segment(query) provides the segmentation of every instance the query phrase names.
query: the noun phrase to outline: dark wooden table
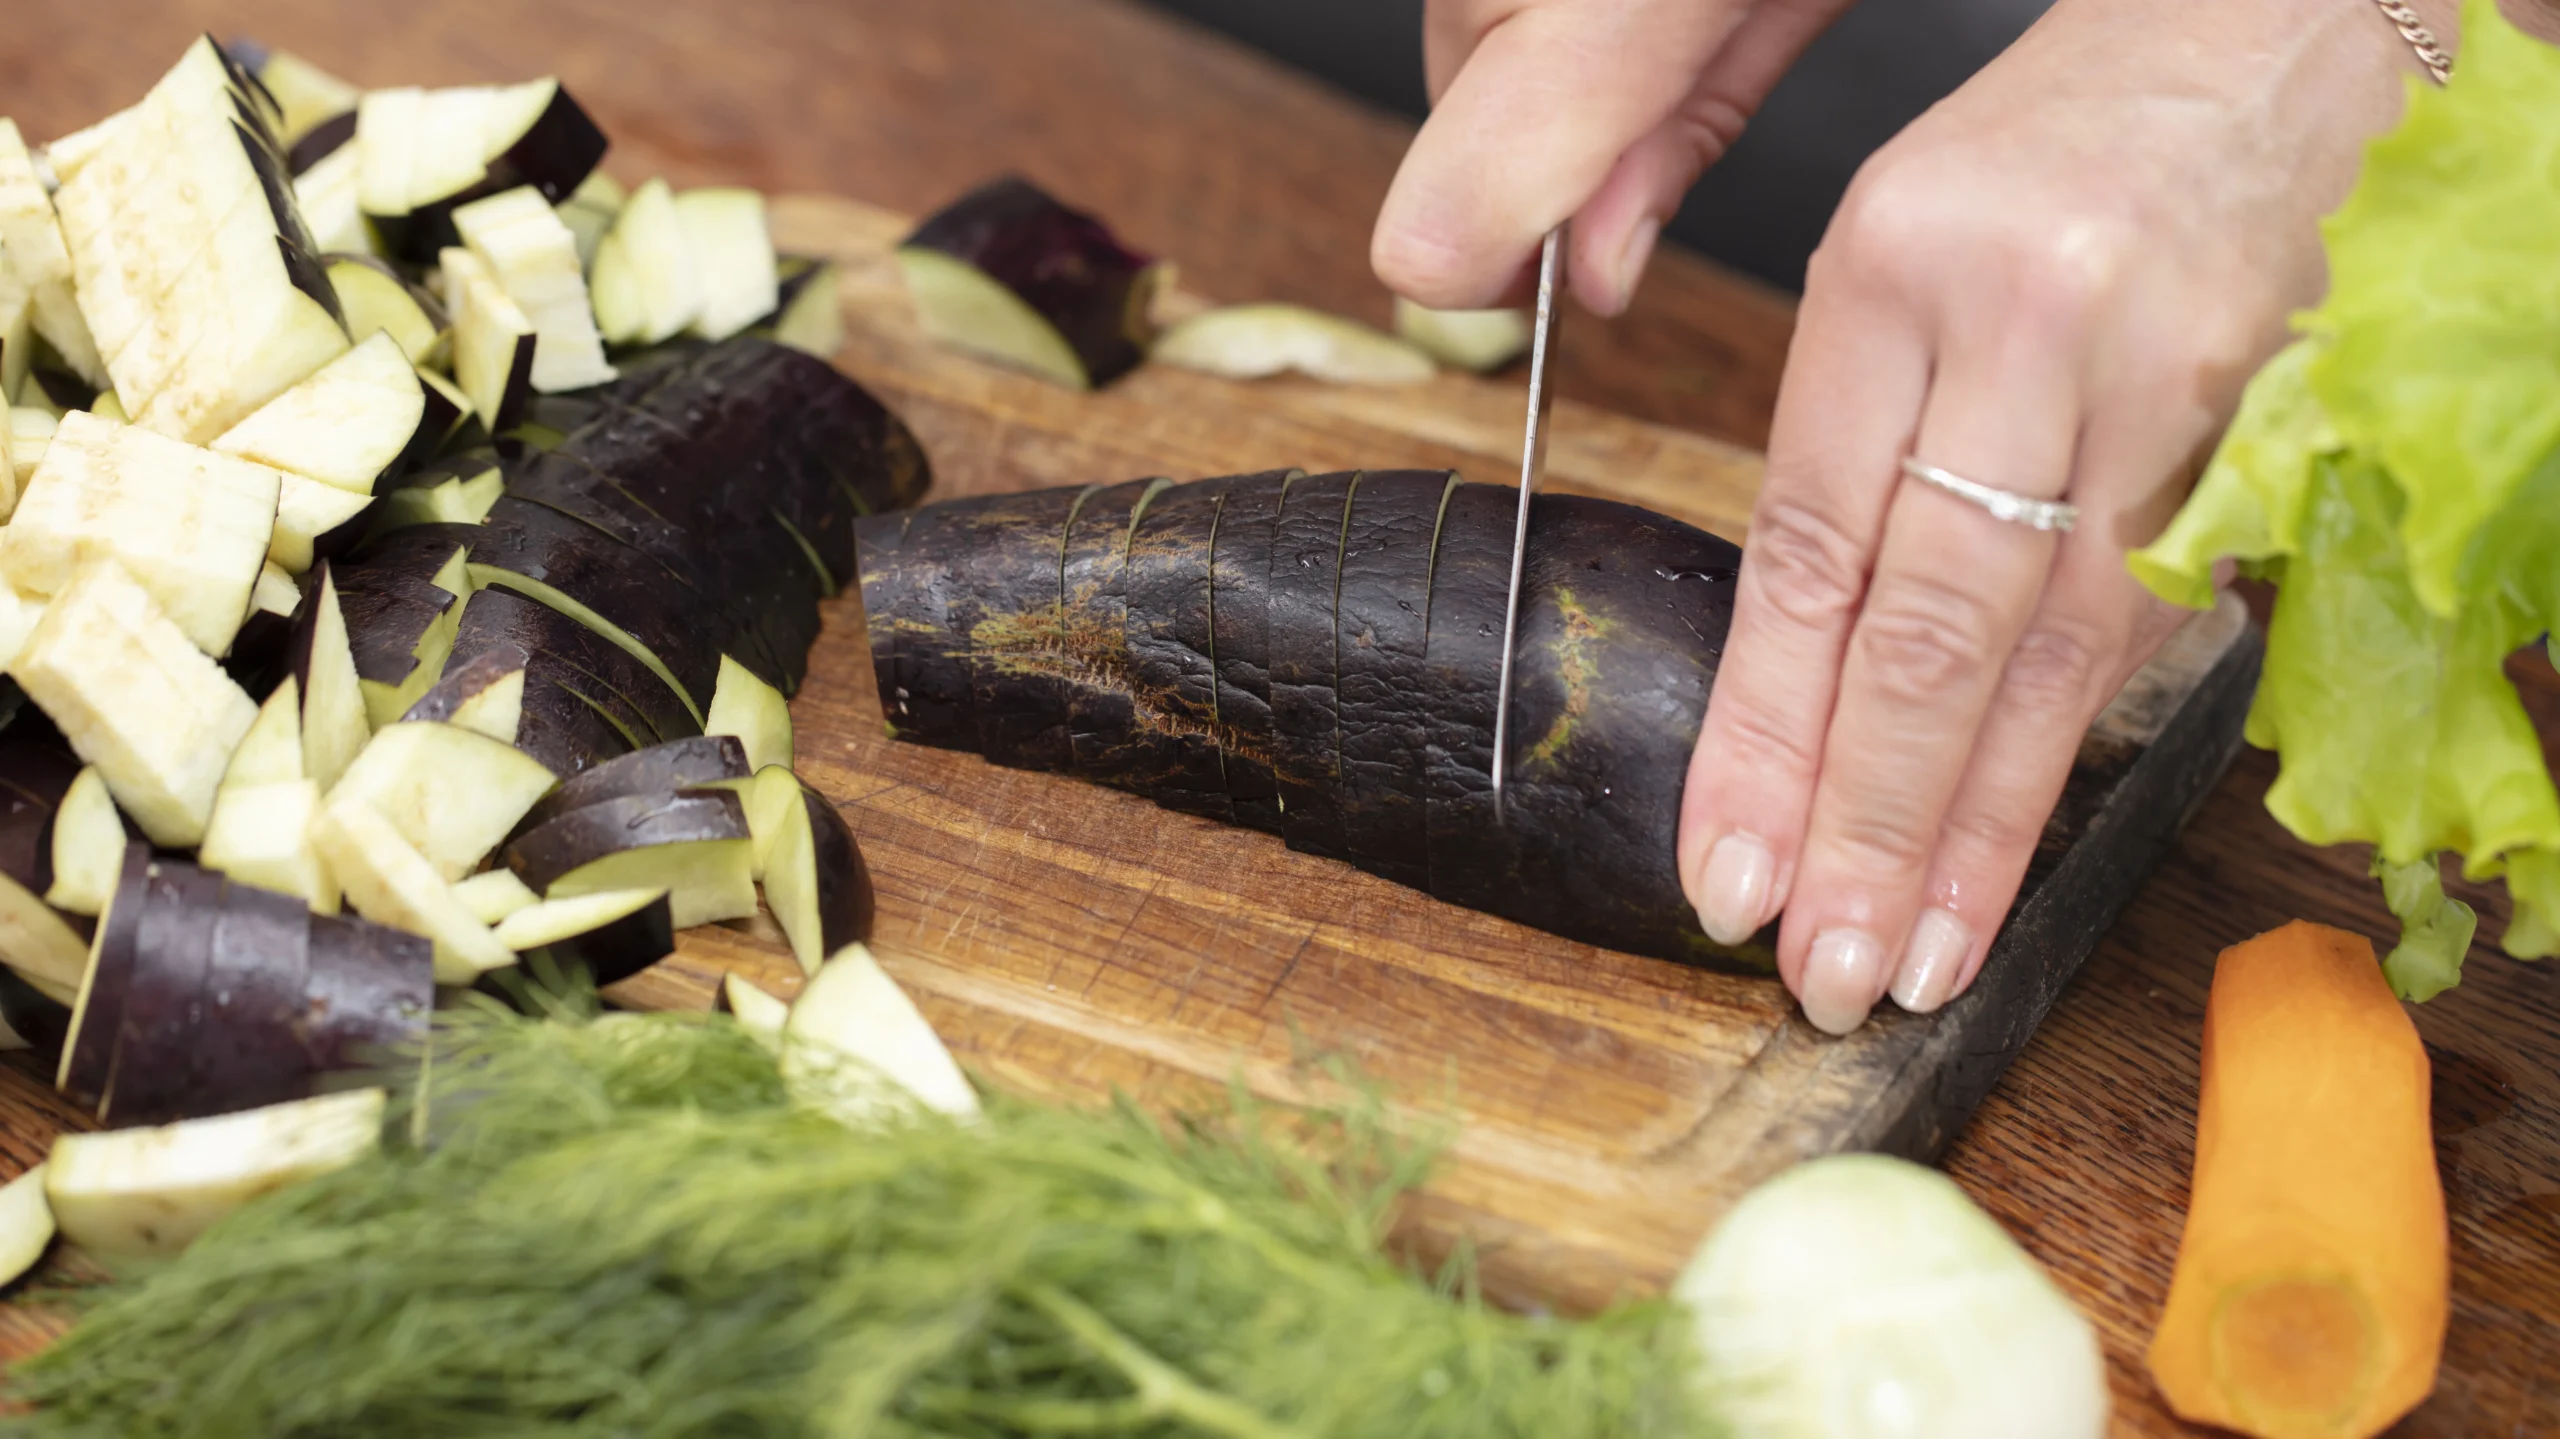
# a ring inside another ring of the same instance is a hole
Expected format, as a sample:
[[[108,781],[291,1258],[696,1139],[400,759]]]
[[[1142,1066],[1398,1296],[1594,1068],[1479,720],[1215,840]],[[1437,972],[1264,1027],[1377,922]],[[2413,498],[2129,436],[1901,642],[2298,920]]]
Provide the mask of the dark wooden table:
[[[629,0],[352,5],[333,0],[16,0],[0,33],[0,106],[40,140],[134,100],[197,30],[261,36],[365,83],[451,83],[561,74],[613,135],[618,174],[844,193],[915,213],[994,172],[1014,168],[1105,214],[1137,243],[1179,259],[1190,287],[1222,298],[1283,298],[1381,319],[1389,302],[1365,267],[1368,227],[1410,130],[1204,34],[1103,0],[736,0],[694,7]],[[2165,1292],[2184,1200],[2200,1019],[2213,955],[2224,945],[2300,916],[2383,937],[2391,930],[2360,853],[2314,851],[2292,841],[2262,811],[2274,763],[2252,752],[2237,765],[1947,1159],[1950,1170],[2054,1272],[2105,1333],[2121,1434],[2184,1434],[2153,1397],[2139,1357]],[[2560,1434],[2560,973],[2515,964],[2481,945],[2463,987],[2417,1012],[2435,1058],[2438,1149],[2453,1216],[2455,1306],[2439,1393],[2396,1434],[2474,1438]],[[1586,402],[1756,445],[1762,443],[1791,319],[1786,299],[1677,255],[1658,267],[1628,319],[1569,326],[1560,384]],[[1,1078],[0,1163],[13,1173],[41,1153],[43,1096],[13,1071]],[[2560,741],[2560,684],[2539,660],[2515,666],[2548,738]],[[2504,923],[2504,902],[2469,891],[2493,937]]]

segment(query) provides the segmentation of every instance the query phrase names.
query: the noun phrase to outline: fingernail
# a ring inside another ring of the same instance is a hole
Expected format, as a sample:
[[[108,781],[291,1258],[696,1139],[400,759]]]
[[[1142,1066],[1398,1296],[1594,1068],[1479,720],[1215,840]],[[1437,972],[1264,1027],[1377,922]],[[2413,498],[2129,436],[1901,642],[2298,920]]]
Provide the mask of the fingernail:
[[[1950,910],[1929,907],[1918,917],[1890,992],[1897,1005],[1910,1013],[1927,1014],[1946,1003],[1974,942],[1970,928]]]
[[[1853,929],[1834,929],[1818,935],[1812,944],[1802,978],[1801,1004],[1805,1018],[1819,1030],[1835,1035],[1846,1035],[1861,1026],[1871,1009],[1883,978],[1883,959],[1880,946],[1871,936]]]
[[[1658,239],[1661,221],[1649,216],[1639,221],[1630,232],[1622,248],[1612,275],[1613,315],[1624,312],[1630,303]]]
[[[1774,874],[1774,859],[1769,847],[1753,836],[1737,832],[1723,837],[1712,847],[1700,875],[1697,891],[1701,925],[1718,944],[1735,945],[1749,940],[1762,924]]]

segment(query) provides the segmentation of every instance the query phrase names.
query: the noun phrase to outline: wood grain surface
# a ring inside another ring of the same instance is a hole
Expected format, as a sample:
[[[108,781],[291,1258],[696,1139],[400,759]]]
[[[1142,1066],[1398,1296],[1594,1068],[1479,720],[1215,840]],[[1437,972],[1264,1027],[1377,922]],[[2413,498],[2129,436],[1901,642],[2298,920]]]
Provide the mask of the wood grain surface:
[[[303,0],[18,0],[0,31],[0,106],[40,137],[86,122],[141,93],[193,30],[260,34],[365,82],[486,80],[558,70],[615,135],[617,172],[853,193],[914,211],[1000,169],[1016,168],[1109,215],[1137,240],[1179,260],[1198,289],[1226,297],[1283,297],[1377,317],[1386,301],[1364,267],[1367,227],[1408,131],[1224,45],[1127,6],[1078,0],[939,0],[929,5],[738,0],[716,7],[582,0],[527,7],[486,0],[385,8]],[[2105,1334],[2122,1435],[2186,1434],[2151,1394],[2139,1356],[2165,1291],[2184,1196],[2201,1006],[2217,948],[2296,916],[2386,936],[2390,929],[2359,852],[2309,850],[2285,837],[2261,807],[2273,761],[2244,753],[1948,1155],[1949,1169],[2053,1271]],[[2455,1312],[2440,1391],[2397,1434],[2528,1436],[2560,1432],[2560,978],[2481,945],[2463,988],[2417,1011],[2437,1063],[2437,1122],[2456,1250]],[[1781,300],[1677,257],[1658,269],[1629,320],[1569,328],[1563,389],[1588,403],[1755,445],[1764,437],[1789,323]],[[1657,1025],[1661,990],[1731,982],[1647,965],[1595,1001],[1589,1023],[1515,1035],[1522,1049],[1645,1078],[1641,1054],[1570,1052],[1593,1029]],[[1555,981],[1530,958],[1447,973],[1405,971],[1370,1016],[1382,1031],[1485,990],[1537,992]],[[1082,1038],[1023,1017],[1020,1083],[1125,1081],[1158,1092],[1178,1087],[1165,1065],[1133,1063],[1123,1075],[1076,1071]],[[24,1065],[0,1074],[0,1161],[11,1173],[36,1159],[64,1114]],[[974,431],[946,466],[1075,461],[1074,448],[995,428]],[[764,941],[740,935],[665,967],[673,1001],[718,960],[783,974]],[[1559,1117],[1599,1133],[1627,1132],[1643,1120],[1562,1085],[1547,1100]],[[1081,913],[1012,919],[1148,937],[1149,910],[1111,911],[1096,893]],[[2515,667],[2546,736],[2560,736],[2560,683],[2538,660]],[[1139,1000],[1176,1013],[1244,976],[1205,972]],[[1667,484],[1732,463],[1732,452],[1673,444],[1661,461]],[[1028,831],[1014,840],[1025,864],[1093,842],[1091,834]],[[50,1326],[16,1307],[0,1315],[0,1345],[20,1350]],[[912,789],[865,797],[932,823],[937,796]],[[1041,978],[1063,995],[1101,981],[1090,964]],[[1142,803],[1113,797],[1176,844],[1189,837]],[[2456,885],[2482,908],[2484,937],[2502,927],[2503,901]],[[1276,963],[1303,966],[1335,958],[1312,937]],[[921,989],[966,982],[909,969]],[[991,883],[983,924],[1011,897]],[[850,797],[842,764],[821,781]]]

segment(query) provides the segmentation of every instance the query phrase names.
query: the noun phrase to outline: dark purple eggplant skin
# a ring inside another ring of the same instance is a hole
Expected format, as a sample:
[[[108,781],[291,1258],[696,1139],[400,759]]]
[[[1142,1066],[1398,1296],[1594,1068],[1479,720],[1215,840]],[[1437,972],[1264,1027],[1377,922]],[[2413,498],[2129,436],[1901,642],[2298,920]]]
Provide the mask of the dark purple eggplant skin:
[[[1169,480],[1140,479],[1109,487],[1088,498],[1068,528],[1062,554],[1060,615],[1062,652],[1073,686],[1067,698],[1070,771],[1095,782],[1134,788],[1153,778],[1133,744],[1138,725],[1139,699],[1132,684],[1126,644],[1126,600],[1123,594],[1132,529],[1156,497],[1171,488]]]
[[[1276,836],[1282,830],[1271,756],[1274,741],[1269,678],[1268,569],[1275,528],[1286,490],[1304,471],[1274,470],[1228,480],[1213,549],[1210,602],[1217,710],[1224,739],[1223,765],[1233,821]]]
[[[128,843],[114,894],[102,919],[103,931],[96,942],[79,1022],[67,1041],[70,1047],[59,1087],[76,1102],[94,1106],[105,1096],[111,1083],[129,985],[134,969],[136,942],[144,921],[146,884],[153,861],[150,846],[138,840]]]
[[[41,992],[14,971],[0,965],[0,1019],[25,1042],[35,1058],[48,1065],[57,1064],[68,1033],[71,1015],[69,1007]]]
[[[285,159],[289,173],[297,178],[353,140],[355,136],[358,116],[356,111],[349,110],[321,122],[308,131],[288,148]]]
[[[1058,671],[1065,660],[1059,624],[1059,564],[1022,564],[1016,557],[1028,553],[1061,554],[1070,523],[1093,490],[1059,489],[969,498],[937,509],[937,524],[907,537],[901,550],[907,573],[931,590],[897,612],[928,618],[932,631],[913,633],[901,665],[923,692],[942,694],[964,685],[978,751],[992,762],[1016,768],[1053,769],[1065,759],[1070,686]]]
[[[515,985],[505,981],[543,975],[547,966],[563,975],[582,969],[597,986],[609,985],[636,975],[675,951],[675,943],[668,898],[663,893],[636,910],[586,932],[525,952],[517,969],[494,971],[487,979],[500,979],[500,984],[483,987],[513,1001]]]
[[[1211,583],[1213,549],[1222,514],[1226,480],[1213,478],[1158,493],[1133,527],[1121,591],[1128,686],[1138,705],[1137,720],[1129,739],[1138,787],[1167,808],[1232,822],[1217,701]]]
[[[463,706],[531,665],[526,651],[518,644],[486,647],[459,664],[449,662],[435,685],[399,717],[402,721],[450,723]]]
[[[537,893],[546,892],[553,881],[589,863],[625,851],[668,844],[743,839],[750,836],[741,800],[729,790],[691,790],[670,794],[629,796],[597,803],[568,812],[511,840],[502,850],[502,861]]]
[[[162,1123],[200,1111],[190,1062],[205,1014],[213,944],[226,886],[222,876],[181,862],[163,859],[148,866],[141,892],[142,917],[136,932],[111,1079],[98,1114],[112,1128]]]
[[[1019,176],[1005,176],[978,187],[928,218],[901,245],[933,251],[970,264],[1015,294],[1056,329],[1084,366],[1092,387],[1104,386],[1140,364],[1152,335],[1147,314],[1158,280],[1153,259],[1126,246],[1097,218],[1069,207]]]
[[[216,1105],[233,1109],[253,1108],[308,1096],[313,1065],[305,1044],[313,919],[300,898],[235,883],[227,888],[214,928],[204,999],[204,1021],[189,1056],[196,1091]]]
[[[91,409],[98,393],[78,376],[70,372],[46,366],[35,366],[28,371],[28,380],[40,387],[46,399],[56,408],[65,411]]]
[[[749,777],[751,770],[741,742],[733,736],[693,736],[633,752],[588,769],[549,792],[530,809],[517,826],[516,834],[528,833],[561,816],[590,805],[616,799],[668,795],[674,792]]]
[[[50,726],[19,723],[0,733],[0,872],[40,899],[50,888],[53,877],[51,857],[52,821],[62,799],[83,766]]]
[[[452,212],[472,201],[530,184],[555,205],[572,193],[596,167],[607,150],[607,138],[563,86],[556,91],[549,106],[522,137],[489,163],[484,178],[454,195],[438,198],[402,216],[370,216],[389,253],[396,259],[415,265],[432,265],[441,249],[459,243]]]
[[[347,915],[309,917],[308,969],[300,1015],[302,1043],[311,1075],[375,1070],[400,1061],[404,1049],[423,1039],[434,1000],[432,943],[424,938]]]
[[[946,506],[936,506],[930,513],[871,516],[858,524],[859,567],[868,635],[873,636],[876,673],[886,726],[893,735],[914,742],[975,751],[981,746],[966,666],[956,659],[943,604],[947,589],[930,570],[907,562],[911,540],[917,554],[931,553],[932,532],[944,523]],[[949,502],[950,506],[966,506],[969,500]]]
[[[856,526],[858,592],[862,602],[867,646],[872,657],[876,692],[883,713],[884,731],[899,736],[908,698],[900,649],[896,609],[905,597],[904,572],[897,568],[906,532],[915,517],[912,511],[864,517]],[[939,742],[932,737],[917,735],[918,741]]]
[[[1268,572],[1269,679],[1274,725],[1273,764],[1282,815],[1282,834],[1292,849],[1332,858],[1347,857],[1347,841],[1340,801],[1339,723],[1335,690],[1337,664],[1335,607],[1341,553],[1356,472],[1339,472],[1306,477],[1291,485],[1276,525]]]
[[[1423,770],[1427,818],[1430,892],[1442,900],[1484,910],[1500,903],[1505,876],[1483,859],[1476,829],[1487,822],[1499,675],[1518,491],[1514,488],[1467,483],[1450,495],[1434,560],[1422,685],[1431,696],[1430,727]]]
[[[831,956],[849,944],[869,941],[876,913],[874,890],[860,847],[838,808],[815,789],[803,783],[802,796],[811,829],[822,950]]]
[[[1449,471],[1364,471],[1354,490],[1341,554],[1336,607],[1336,698],[1345,848],[1350,861],[1371,872],[1418,889],[1429,885],[1427,807],[1420,789],[1435,698],[1421,686],[1434,544],[1444,504],[1457,480]]]
[[[496,653],[504,664],[520,653],[527,659],[526,687],[517,745],[565,778],[639,748],[699,732],[690,712],[658,677],[627,652],[575,620],[513,591],[492,586],[475,592],[465,613],[447,669],[447,679],[466,672],[483,654]],[[444,704],[442,679],[418,705]]]

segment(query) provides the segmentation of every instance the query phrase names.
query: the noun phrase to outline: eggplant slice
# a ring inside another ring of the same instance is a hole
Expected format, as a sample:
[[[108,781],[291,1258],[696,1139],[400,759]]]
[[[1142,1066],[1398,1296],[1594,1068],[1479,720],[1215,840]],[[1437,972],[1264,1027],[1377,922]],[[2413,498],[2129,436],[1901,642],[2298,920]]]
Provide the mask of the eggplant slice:
[[[1068,687],[1071,751],[1037,755],[1044,767],[1138,790],[1170,808],[1200,810],[1203,777],[1214,772],[1234,822],[1279,830],[1294,849],[1346,859],[1447,900],[1608,948],[1688,962],[1766,972],[1767,947],[1726,948],[1707,939],[1683,894],[1672,858],[1679,799],[1731,616],[1739,549],[1714,535],[1630,505],[1575,495],[1535,499],[1517,640],[1510,783],[1499,816],[1491,799],[1491,754],[1517,490],[1432,471],[1301,476],[1280,472],[1172,487],[1140,482],[1086,495],[1066,529],[1061,637],[1068,664],[1039,678]],[[937,505],[906,519],[865,524],[861,572],[874,655],[898,737],[955,749],[973,749],[982,697],[965,683],[942,683],[935,727],[912,725],[916,657],[970,654],[949,623],[1040,590],[1051,555],[1035,536],[980,549],[914,542],[950,523]],[[1191,750],[1205,674],[1220,768],[1209,772]],[[999,670],[982,702],[1019,705],[1030,677]]]

